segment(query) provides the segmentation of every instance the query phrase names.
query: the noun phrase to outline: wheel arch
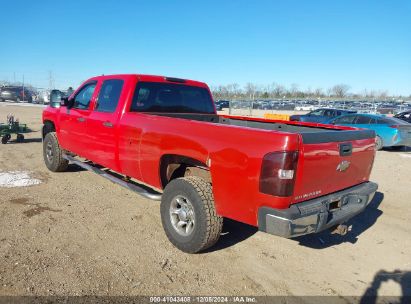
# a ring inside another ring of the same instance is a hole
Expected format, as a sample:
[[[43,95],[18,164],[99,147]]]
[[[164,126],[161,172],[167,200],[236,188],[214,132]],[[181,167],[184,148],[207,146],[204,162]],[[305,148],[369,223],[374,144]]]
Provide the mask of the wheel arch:
[[[55,132],[56,130],[54,122],[50,120],[45,120],[43,124],[42,131],[42,137],[43,141],[45,137],[48,133],[52,132]]]
[[[211,176],[209,168],[204,162],[194,158],[182,155],[172,154],[166,154],[161,156],[159,168],[160,180],[163,190],[167,184],[172,180],[180,177],[189,176],[196,176],[201,177],[207,181],[211,182]]]

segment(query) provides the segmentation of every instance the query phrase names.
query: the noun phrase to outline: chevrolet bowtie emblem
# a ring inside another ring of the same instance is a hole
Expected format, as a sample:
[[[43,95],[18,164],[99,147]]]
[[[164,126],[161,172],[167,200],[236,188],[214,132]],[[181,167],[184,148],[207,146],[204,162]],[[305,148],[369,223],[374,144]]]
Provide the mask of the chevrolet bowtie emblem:
[[[340,172],[342,172],[348,169],[350,165],[350,162],[345,160],[341,162],[340,162],[337,167],[336,170]]]

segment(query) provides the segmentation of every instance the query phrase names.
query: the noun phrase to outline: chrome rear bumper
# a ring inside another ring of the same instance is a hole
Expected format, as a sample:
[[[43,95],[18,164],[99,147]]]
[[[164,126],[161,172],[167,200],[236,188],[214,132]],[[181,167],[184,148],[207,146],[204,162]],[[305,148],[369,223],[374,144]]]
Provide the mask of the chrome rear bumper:
[[[258,224],[259,230],[286,238],[290,238],[302,235],[319,232],[345,222],[363,211],[372,199],[378,187],[377,183],[367,182],[338,192],[337,192],[307,201],[300,203],[291,205],[288,209],[277,209],[266,207],[259,208],[258,215]]]

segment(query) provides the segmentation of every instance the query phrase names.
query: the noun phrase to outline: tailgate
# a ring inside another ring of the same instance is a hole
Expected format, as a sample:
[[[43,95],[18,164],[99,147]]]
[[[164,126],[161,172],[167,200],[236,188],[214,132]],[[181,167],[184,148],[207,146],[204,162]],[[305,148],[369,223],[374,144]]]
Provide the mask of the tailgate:
[[[331,193],[368,181],[373,163],[375,154],[375,135],[374,131],[368,130],[361,130],[357,131],[335,131],[320,133],[302,133],[302,139],[303,143],[299,153],[296,181],[294,191],[293,203],[299,202]]]

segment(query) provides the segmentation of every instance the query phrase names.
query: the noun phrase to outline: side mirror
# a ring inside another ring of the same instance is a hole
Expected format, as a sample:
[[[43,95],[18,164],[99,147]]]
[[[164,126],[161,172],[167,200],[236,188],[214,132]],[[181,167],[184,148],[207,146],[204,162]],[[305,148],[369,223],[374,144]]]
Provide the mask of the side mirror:
[[[59,108],[60,106],[61,101],[62,97],[62,92],[58,90],[52,90],[50,93],[50,106],[55,108]]]
[[[65,106],[68,108],[72,108],[74,105],[74,99],[69,99],[68,97],[64,97],[64,94],[59,90],[52,90],[50,94],[50,106],[53,107],[58,108],[61,106]]]
[[[69,109],[73,107],[74,105],[74,99],[69,99],[68,97],[65,97],[61,98],[61,106],[65,106]]]

